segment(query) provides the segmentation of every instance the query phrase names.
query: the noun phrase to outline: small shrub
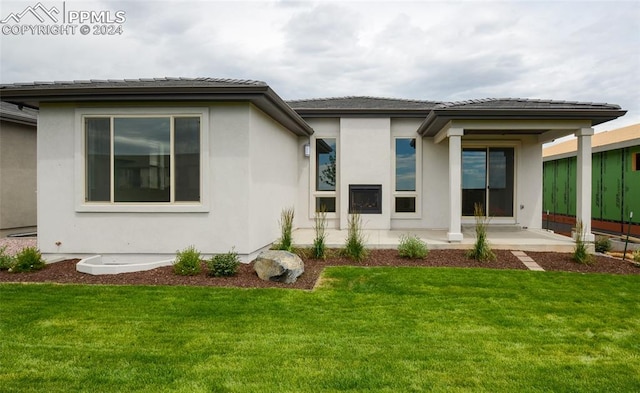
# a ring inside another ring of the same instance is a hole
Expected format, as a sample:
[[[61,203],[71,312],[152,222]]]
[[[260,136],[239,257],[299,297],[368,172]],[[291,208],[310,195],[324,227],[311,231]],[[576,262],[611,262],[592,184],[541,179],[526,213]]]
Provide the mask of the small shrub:
[[[314,224],[315,237],[313,244],[313,254],[314,258],[319,259],[324,259],[326,255],[326,246],[325,242],[326,238],[326,234],[327,214],[323,207],[320,211],[315,213]]]
[[[576,224],[576,234],[575,245],[572,260],[580,264],[590,264],[592,261],[592,256],[588,251],[586,242],[584,240],[584,227],[582,222],[579,219]]]
[[[8,270],[14,262],[14,258],[6,253],[5,251],[6,251],[7,246],[4,246],[0,247],[0,270]]]
[[[476,225],[475,227],[476,237],[476,241],[472,249],[467,252],[467,257],[479,261],[484,262],[496,259],[496,255],[492,250],[487,240],[486,226],[487,220],[486,216],[484,214],[483,208],[481,204],[476,203],[474,206],[474,213]]]
[[[43,269],[46,265],[39,250],[34,247],[28,247],[23,249],[13,258],[13,262],[10,268],[9,267],[9,272],[15,273],[22,272],[28,272],[35,271]]]
[[[291,252],[293,248],[293,243],[292,234],[294,215],[294,209],[292,208],[282,209],[281,218],[279,222],[281,227],[281,237],[278,243],[273,247],[278,250],[283,250]]]
[[[401,235],[400,242],[398,246],[398,250],[399,256],[405,258],[418,259],[422,259],[426,257],[429,251],[426,243],[419,238],[415,235]]]
[[[357,212],[348,216],[348,235],[346,240],[345,247],[343,251],[344,255],[358,262],[362,261],[367,258],[368,253],[365,247],[365,241],[362,232],[362,226],[361,217]]]
[[[596,238],[595,245],[595,251],[599,253],[605,253],[611,250],[612,246],[610,239],[606,236],[599,236]]]
[[[240,262],[238,255],[233,249],[230,252],[213,256],[210,260],[207,261],[208,271],[208,276],[219,277],[227,277],[236,275]]]
[[[174,263],[173,268],[174,273],[178,275],[189,276],[198,275],[201,271],[201,256],[200,251],[196,250],[194,246],[190,246],[185,249],[177,252],[176,259]]]
[[[633,252],[633,260],[636,262],[640,263],[640,249],[638,249]]]
[[[297,255],[302,259],[309,259],[313,257],[314,253],[314,251],[312,247],[293,247],[292,251],[291,252]]]

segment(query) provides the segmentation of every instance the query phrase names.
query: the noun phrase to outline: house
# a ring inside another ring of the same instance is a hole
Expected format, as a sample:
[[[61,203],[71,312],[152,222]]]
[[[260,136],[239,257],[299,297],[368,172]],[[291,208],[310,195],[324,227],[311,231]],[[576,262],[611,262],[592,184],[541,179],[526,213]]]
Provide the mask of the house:
[[[0,102],[0,232],[5,233],[19,233],[33,230],[36,224],[36,132],[37,114],[36,110],[3,102]]]
[[[596,134],[592,137],[592,199],[591,204],[592,228],[599,231],[625,234],[629,232],[636,236],[640,236],[640,156],[640,123],[629,126]],[[575,181],[577,145],[574,139],[544,148],[543,153],[544,168],[543,195],[543,225],[559,231],[566,230],[575,224]],[[630,228],[626,225],[631,221],[633,223]],[[630,217],[633,211],[634,216]]]
[[[473,222],[474,204],[482,204],[496,225],[542,228],[542,143],[574,133],[579,139],[579,159],[578,217],[590,216],[590,168],[592,127],[625,114],[618,105],[523,99],[488,99],[457,102],[441,102],[361,97],[284,101],[264,82],[205,78],[165,78],[149,79],[12,84],[0,86],[2,100],[39,109],[38,156],[38,208],[39,246],[44,253],[72,255],[92,254],[157,257],[174,255],[176,251],[192,244],[206,254],[226,252],[233,248],[247,261],[279,237],[278,221],[282,208],[295,207],[297,228],[312,228],[315,210],[326,209],[332,228],[346,228],[348,215],[356,211],[366,216],[368,229],[446,228],[448,242],[462,241],[462,224]]]

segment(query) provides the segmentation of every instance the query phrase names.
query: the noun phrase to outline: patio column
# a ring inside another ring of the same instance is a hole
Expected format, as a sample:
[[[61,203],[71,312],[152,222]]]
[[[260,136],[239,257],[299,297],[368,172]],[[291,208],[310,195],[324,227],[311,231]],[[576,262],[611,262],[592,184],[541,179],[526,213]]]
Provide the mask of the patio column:
[[[449,228],[447,234],[447,240],[450,242],[461,242],[463,238],[461,227],[462,204],[461,197],[462,158],[461,147],[461,139],[464,133],[463,128],[450,128],[446,133],[449,143],[449,195],[450,199],[449,212]]]
[[[591,231],[591,208],[592,186],[592,136],[594,132],[593,128],[581,128],[574,134],[577,138],[577,185],[576,194],[577,198],[576,211],[576,219],[581,221],[583,225],[584,237],[584,241],[593,242],[595,238]]]

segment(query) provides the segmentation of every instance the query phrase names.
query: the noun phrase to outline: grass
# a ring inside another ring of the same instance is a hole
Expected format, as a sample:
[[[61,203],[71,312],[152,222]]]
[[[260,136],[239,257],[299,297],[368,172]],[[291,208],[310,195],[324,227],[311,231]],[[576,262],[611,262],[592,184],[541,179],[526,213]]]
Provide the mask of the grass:
[[[62,391],[223,392],[413,391],[460,392],[591,392],[595,391],[624,392],[640,390],[640,312],[639,277],[589,274],[440,268],[372,268],[344,267],[326,269],[323,284],[315,292],[275,289],[237,289],[190,287],[152,287],[0,284],[0,385],[3,391],[58,392]]]

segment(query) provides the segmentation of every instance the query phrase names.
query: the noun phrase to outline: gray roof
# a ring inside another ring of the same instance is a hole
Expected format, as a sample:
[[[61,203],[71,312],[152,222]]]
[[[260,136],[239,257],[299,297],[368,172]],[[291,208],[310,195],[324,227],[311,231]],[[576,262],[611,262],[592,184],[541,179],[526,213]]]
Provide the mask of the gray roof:
[[[486,98],[480,99],[441,103],[434,108],[436,109],[462,109],[466,110],[473,109],[490,109],[494,110],[503,109],[542,109],[546,110],[567,109],[620,109],[620,106],[603,103],[553,100],[539,99],[511,98]]]
[[[354,116],[376,115],[381,116],[395,116],[424,117],[440,102],[417,100],[390,98],[363,96],[349,96],[345,97],[324,98],[286,101],[294,110],[304,117],[318,117],[341,116],[349,115]]]
[[[90,80],[43,82],[4,84],[0,85],[0,100],[29,107],[38,108],[42,102],[160,102],[209,102],[213,101],[236,102],[250,102],[297,135],[311,135],[314,130],[265,83],[260,81],[236,79],[202,78],[143,78],[139,79],[107,80]]]
[[[586,102],[534,99],[510,98],[486,98],[482,99],[442,103],[436,106],[428,115],[418,130],[419,134],[426,136],[433,136],[449,122],[453,120],[589,120],[593,126],[618,118],[626,113],[620,106],[612,104]],[[545,131],[540,129],[538,133]]]
[[[264,82],[251,80],[210,78],[144,78],[140,79],[62,81],[5,84],[0,86],[0,99],[26,107],[37,108],[41,102],[128,102],[136,101],[193,102],[228,101],[251,102],[297,135],[311,135],[313,131],[303,118],[328,117],[408,117],[425,119],[418,130],[421,135],[433,135],[451,120],[498,120],[502,119],[517,120],[559,119],[568,120],[587,120],[596,125],[620,117],[626,113],[618,105],[584,102],[512,98],[490,98],[453,102],[434,101],[357,96],[284,101]]]
[[[266,83],[261,81],[237,79],[211,78],[206,77],[198,78],[168,77],[162,78],[117,79],[97,80],[99,79],[64,81],[54,81],[52,82],[40,81],[24,83],[17,83],[0,85],[0,89],[18,87],[25,89],[36,89],[40,90],[47,89],[72,88],[78,89],[115,88],[125,87],[128,88],[139,88],[150,87],[155,89],[161,87],[230,87],[257,86],[268,87]]]
[[[8,121],[16,123],[31,125],[35,126],[37,122],[38,111],[30,108],[23,107],[13,104],[5,102],[0,102],[0,119],[4,121]]]

